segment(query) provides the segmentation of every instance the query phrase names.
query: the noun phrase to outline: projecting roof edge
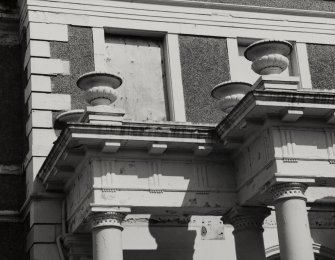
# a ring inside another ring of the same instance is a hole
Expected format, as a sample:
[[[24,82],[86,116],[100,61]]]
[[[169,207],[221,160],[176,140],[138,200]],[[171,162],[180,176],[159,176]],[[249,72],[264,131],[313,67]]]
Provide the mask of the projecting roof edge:
[[[215,124],[195,124],[189,123],[167,122],[136,122],[126,121],[121,125],[109,125],[86,123],[69,123],[67,127],[63,130],[58,138],[55,142],[51,150],[43,164],[38,174],[38,178],[43,182],[47,179],[58,160],[66,150],[68,145],[72,139],[72,135],[78,133],[84,134],[87,133],[112,135],[129,136],[163,137],[173,137],[182,139],[184,138],[216,140],[217,138],[215,132]]]
[[[68,127],[62,131],[60,135],[54,143],[53,147],[52,148],[44,162],[41,167],[37,176],[43,183],[45,181],[50,174],[52,169],[56,163],[58,158],[61,156],[66,149],[69,142],[71,138],[71,131]]]
[[[246,95],[234,108],[218,125],[216,128],[216,132],[218,136],[222,139],[230,133],[248,114],[251,111],[258,105],[262,105],[266,103],[267,106],[271,106],[271,101],[273,105],[285,108],[293,107],[295,108],[302,107],[300,108],[313,107],[314,108],[316,104],[318,109],[322,109],[328,112],[335,111],[335,93],[313,92],[305,92],[283,91],[278,91],[270,90],[272,91],[262,90],[253,90]],[[263,110],[263,113],[266,114],[266,110]]]

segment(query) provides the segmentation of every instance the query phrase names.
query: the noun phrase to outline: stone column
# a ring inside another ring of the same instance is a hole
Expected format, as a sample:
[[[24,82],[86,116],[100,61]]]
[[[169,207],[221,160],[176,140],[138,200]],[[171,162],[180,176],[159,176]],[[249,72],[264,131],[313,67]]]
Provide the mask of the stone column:
[[[122,234],[122,228],[121,224],[127,214],[119,212],[102,212],[100,213],[93,213],[89,218],[91,225],[93,240],[92,239],[93,247],[93,260],[123,260]]]
[[[234,226],[234,230],[233,232],[235,240],[235,245],[237,260],[266,260],[265,252],[263,236],[263,232],[264,230],[262,226],[265,218],[270,214],[270,209],[263,207],[235,207],[226,214],[222,219],[224,223],[228,223]]]
[[[306,198],[304,195],[307,185],[300,183],[283,183],[272,186],[269,191],[273,194],[273,203],[275,207],[280,250],[281,260],[314,260],[314,256],[311,236],[307,212],[306,205]]]

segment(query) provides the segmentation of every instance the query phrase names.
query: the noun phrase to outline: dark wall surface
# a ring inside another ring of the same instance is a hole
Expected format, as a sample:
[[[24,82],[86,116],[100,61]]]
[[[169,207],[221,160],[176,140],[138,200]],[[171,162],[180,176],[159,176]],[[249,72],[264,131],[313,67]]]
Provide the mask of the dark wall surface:
[[[11,9],[16,8],[17,4],[17,0],[0,0],[0,10],[3,9]]]
[[[24,187],[25,183],[25,179],[24,175],[13,175],[7,174],[9,175],[3,174],[5,175],[0,175],[0,210],[20,210],[21,207],[24,201],[25,190]]]
[[[0,242],[0,259],[3,260],[21,260],[25,259],[24,256],[24,250],[25,242],[23,229],[23,225],[18,223],[0,223],[0,233],[1,237]]]
[[[23,97],[22,74],[21,47],[19,45],[9,46],[0,45],[0,80],[1,84],[0,91],[0,97],[1,101],[0,106],[0,116],[1,120],[0,129],[0,164],[5,164],[5,165],[22,163],[23,158],[24,136],[25,136],[23,112],[24,101]]]
[[[83,91],[78,88],[76,84],[77,79],[83,74],[94,70],[94,56],[93,43],[92,28],[69,26],[69,42],[51,42],[51,57],[70,61],[70,75],[59,75],[52,78],[53,89],[52,90],[54,93],[71,94],[72,104],[72,109],[83,108],[87,105],[82,97]]]
[[[312,83],[313,89],[335,89],[335,46],[327,45],[322,45],[308,44],[307,46],[308,54]]]
[[[229,65],[226,38],[186,36],[181,35],[179,38],[180,46],[180,53],[184,91],[187,121],[201,123],[218,123],[222,118],[222,112],[216,107],[217,101],[210,96],[211,89],[219,83],[230,79]]]
[[[335,12],[335,2],[331,0],[279,0],[281,1],[275,0],[194,0],[192,1],[206,2],[225,3],[229,4],[246,5],[256,6],[271,7],[284,8],[297,9],[314,10],[331,12]]]

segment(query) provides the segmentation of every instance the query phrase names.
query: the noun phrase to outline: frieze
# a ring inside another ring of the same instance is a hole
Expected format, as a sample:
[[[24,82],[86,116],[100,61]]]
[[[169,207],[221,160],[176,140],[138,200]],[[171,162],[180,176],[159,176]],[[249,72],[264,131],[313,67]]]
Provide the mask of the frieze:
[[[295,158],[288,158],[284,157],[283,160],[284,163],[296,163],[299,161]]]
[[[68,220],[69,229],[71,232],[75,231],[81,224],[85,222],[85,220],[88,216],[91,210],[91,208],[90,206],[93,201],[93,194],[91,193],[80,205],[76,210],[70,217],[69,215],[69,222]]]
[[[174,225],[178,226],[182,226],[187,225],[191,222],[191,216],[168,215],[148,215],[144,216],[128,215],[123,222],[124,225],[133,225],[131,224],[137,225],[141,224],[146,225],[170,225],[174,226]]]
[[[319,129],[309,130],[297,128],[292,128],[290,129],[282,127],[273,128],[273,134],[274,142],[276,153],[276,158],[281,160],[285,163],[296,163],[301,160],[319,160],[328,161],[330,165],[335,163],[335,132],[324,129]],[[313,140],[313,142],[306,142],[306,140]]]
[[[93,186],[93,182],[90,170],[90,165],[88,162],[84,167],[82,171],[75,177],[71,186],[68,190],[67,199],[67,213],[68,211],[70,216],[72,214],[79,209],[76,208],[80,205],[83,198],[87,197],[88,195],[92,190]]]
[[[280,129],[279,129],[281,145],[283,160],[286,162],[294,162],[295,151],[294,132],[290,130]]]
[[[161,181],[162,173],[162,160],[154,160],[149,163],[150,165],[150,175],[151,175],[148,179],[149,188],[151,193],[155,193],[160,194],[158,193],[163,193],[163,191],[161,187],[161,185],[162,179]]]
[[[112,161],[104,160],[93,160],[92,165],[92,173],[94,172],[95,177],[100,177],[100,182],[98,178],[95,178],[94,189],[101,189],[105,195],[103,197],[107,199],[111,190],[146,190],[151,193],[160,194],[169,190],[175,190],[182,191],[191,190],[195,191],[206,192],[213,190],[218,190],[232,187],[223,187],[233,183],[233,178],[229,173],[231,169],[223,164],[217,162],[186,160],[178,160],[142,159],[125,159],[113,159]],[[225,176],[232,179],[232,181],[224,181],[222,177],[223,173],[227,173]],[[209,187],[209,183],[216,187]]]
[[[269,130],[265,130],[252,142],[247,146],[242,149],[236,156],[236,160],[235,164],[237,169],[237,179],[236,179],[238,187],[237,189],[240,189],[246,185],[252,180],[253,176],[255,176],[261,172],[270,168],[274,157],[273,142],[271,138]]]
[[[330,164],[335,164],[335,133],[333,132],[325,131],[326,139],[326,144],[327,148],[328,158]]]

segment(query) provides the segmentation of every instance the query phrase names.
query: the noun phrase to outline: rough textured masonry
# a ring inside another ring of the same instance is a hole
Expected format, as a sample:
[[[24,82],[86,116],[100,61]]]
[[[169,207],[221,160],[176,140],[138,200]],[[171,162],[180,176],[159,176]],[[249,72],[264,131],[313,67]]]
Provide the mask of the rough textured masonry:
[[[308,44],[307,47],[309,59],[310,72],[311,72],[312,85],[314,89],[335,89],[335,78],[329,75],[335,75],[335,46],[327,45],[318,45]]]
[[[69,26],[69,40],[67,43],[61,42],[51,42],[51,57],[70,61],[70,75],[58,75],[52,79],[53,89],[52,88],[53,93],[71,94],[72,109],[83,108],[87,105],[82,97],[83,91],[78,88],[76,84],[77,79],[83,74],[94,70],[94,60],[93,45],[92,30],[91,28],[81,27]]]
[[[244,5],[254,6],[273,7],[282,8],[299,9],[312,10],[323,11],[334,12],[335,10],[335,6],[334,1],[318,0],[297,0],[293,1],[289,0],[283,0],[279,1],[275,0],[193,0],[196,1],[207,2],[222,3]]]
[[[215,107],[217,102],[210,96],[210,92],[213,87],[221,82],[226,81],[230,79],[229,65],[226,38],[203,37],[191,36],[179,36],[180,46],[180,53],[184,91],[187,121],[199,123],[214,123],[219,122],[222,117],[222,113]]]

